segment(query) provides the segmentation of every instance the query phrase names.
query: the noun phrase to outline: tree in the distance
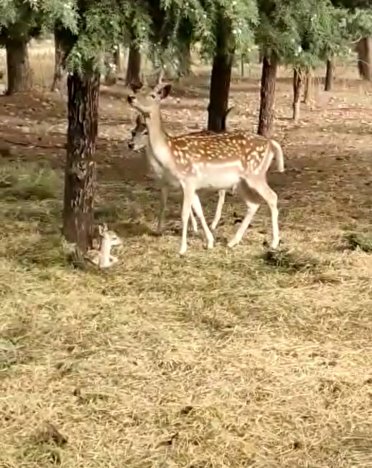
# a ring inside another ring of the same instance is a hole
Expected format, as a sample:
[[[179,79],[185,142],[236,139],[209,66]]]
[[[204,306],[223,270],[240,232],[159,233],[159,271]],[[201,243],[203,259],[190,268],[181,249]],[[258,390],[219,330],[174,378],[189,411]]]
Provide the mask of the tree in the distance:
[[[32,37],[39,35],[41,28],[41,16],[36,8],[34,8],[32,2],[17,0],[12,0],[0,6],[0,45],[5,46],[6,50],[7,68],[7,94],[9,95],[30,90],[32,85],[30,65],[29,64],[28,46]]]
[[[260,113],[258,127],[258,133],[269,137],[273,132],[275,92],[275,83],[278,64],[283,64],[292,66],[294,70],[293,79],[293,119],[298,122],[302,88],[309,71],[322,61],[338,51],[345,35],[339,25],[340,16],[339,11],[332,4],[330,0],[284,0],[280,2],[276,0],[259,0],[261,21],[257,34],[257,41],[265,52],[262,69]]]

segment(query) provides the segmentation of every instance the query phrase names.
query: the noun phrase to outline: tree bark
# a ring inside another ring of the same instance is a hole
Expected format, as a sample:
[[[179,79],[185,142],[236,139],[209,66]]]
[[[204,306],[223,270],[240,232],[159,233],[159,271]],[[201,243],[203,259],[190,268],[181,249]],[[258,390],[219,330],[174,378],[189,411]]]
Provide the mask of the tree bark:
[[[296,124],[299,120],[300,116],[300,109],[301,93],[303,80],[303,76],[302,71],[298,69],[294,69],[293,82],[293,119]]]
[[[76,244],[80,251],[84,253],[91,246],[93,230],[93,221],[94,215],[93,211],[96,180],[96,164],[94,158],[98,124],[98,112],[100,77],[99,73],[86,73],[82,76],[75,72],[68,76],[67,82],[68,92],[68,118],[67,149],[65,175],[65,185],[63,219],[63,234],[69,242]]]
[[[19,92],[25,92],[30,90],[32,86],[31,81],[31,74],[28,53],[28,40],[24,39],[8,39],[6,43],[7,73],[8,80],[7,95],[12,95]]]
[[[228,108],[228,103],[230,87],[232,68],[234,59],[235,47],[235,41],[232,32],[231,24],[226,20],[221,17],[219,23],[218,33],[216,46],[216,50],[213,61],[210,85],[209,103],[208,110],[208,130],[216,132],[221,132],[226,130],[226,116]]]
[[[54,72],[53,81],[51,87],[51,91],[55,91],[61,88],[62,81],[63,75],[63,68],[65,55],[63,45],[62,39],[61,35],[56,28],[54,32],[55,52],[55,57]]]
[[[332,89],[334,74],[334,65],[332,60],[330,58],[326,63],[326,68],[325,85],[324,90],[327,91],[331,91]]]
[[[372,37],[368,37],[360,40],[357,45],[356,49],[358,54],[358,68],[360,76],[362,79],[370,81],[372,80]]]
[[[137,83],[140,81],[141,59],[141,55],[139,50],[137,46],[132,43],[129,50],[128,61],[126,76],[126,85],[128,86],[132,83]]]
[[[260,102],[260,108],[258,130],[258,134],[269,137],[273,130],[274,116],[274,112],[275,94],[278,63],[277,57],[272,53],[271,57],[264,56],[263,60],[261,81]]]

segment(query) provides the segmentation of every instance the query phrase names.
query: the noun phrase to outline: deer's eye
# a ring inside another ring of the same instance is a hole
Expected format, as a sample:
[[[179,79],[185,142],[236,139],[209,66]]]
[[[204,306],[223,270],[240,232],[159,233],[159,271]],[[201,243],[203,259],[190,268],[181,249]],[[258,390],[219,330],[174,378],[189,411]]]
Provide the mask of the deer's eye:
[[[147,129],[143,131],[143,135],[148,135],[148,130]]]
[[[155,93],[151,93],[150,96],[152,99],[156,99],[157,95]]]
[[[131,136],[134,137],[135,137],[136,133],[135,130],[132,130],[131,132]]]

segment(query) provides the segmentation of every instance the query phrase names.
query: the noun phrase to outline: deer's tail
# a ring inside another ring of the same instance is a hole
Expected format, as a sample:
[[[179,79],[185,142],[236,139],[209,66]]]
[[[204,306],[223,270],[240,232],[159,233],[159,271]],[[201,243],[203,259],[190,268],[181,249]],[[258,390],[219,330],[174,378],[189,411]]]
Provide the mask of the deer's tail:
[[[284,156],[283,151],[280,144],[276,141],[274,140],[270,140],[272,146],[276,161],[277,168],[278,172],[284,172]]]

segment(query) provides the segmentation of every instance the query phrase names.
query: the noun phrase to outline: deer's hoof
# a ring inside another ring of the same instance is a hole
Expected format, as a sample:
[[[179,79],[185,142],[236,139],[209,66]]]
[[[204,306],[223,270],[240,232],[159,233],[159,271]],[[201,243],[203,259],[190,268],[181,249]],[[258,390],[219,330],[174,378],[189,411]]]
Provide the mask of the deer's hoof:
[[[234,240],[231,240],[227,245],[229,246],[227,247],[231,249],[234,248],[237,244],[238,242]]]
[[[179,255],[181,256],[185,256],[187,249],[186,247],[181,247],[181,249],[179,251]]]

